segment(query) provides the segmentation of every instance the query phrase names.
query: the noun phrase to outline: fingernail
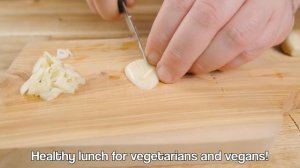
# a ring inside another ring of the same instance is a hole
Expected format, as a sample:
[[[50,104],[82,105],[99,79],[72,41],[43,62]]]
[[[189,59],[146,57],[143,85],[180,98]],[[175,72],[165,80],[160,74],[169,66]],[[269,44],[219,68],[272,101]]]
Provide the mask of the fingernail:
[[[164,66],[160,66],[157,71],[159,79],[163,82],[170,83],[172,83],[173,78],[171,73],[168,68]]]
[[[149,63],[153,65],[157,65],[158,61],[159,63],[160,57],[157,53],[153,52],[148,55],[148,59]]]

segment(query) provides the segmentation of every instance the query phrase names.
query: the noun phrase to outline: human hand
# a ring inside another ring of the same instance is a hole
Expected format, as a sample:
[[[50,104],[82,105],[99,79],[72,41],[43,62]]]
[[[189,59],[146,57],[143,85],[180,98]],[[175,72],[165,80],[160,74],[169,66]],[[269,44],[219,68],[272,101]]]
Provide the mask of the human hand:
[[[87,0],[87,2],[91,10],[95,13],[97,13],[103,17],[104,19],[109,20],[118,18],[120,15],[118,7],[118,3],[117,0]],[[134,0],[126,0],[125,2],[127,6],[131,6],[134,4]]]
[[[217,70],[223,71],[237,67],[252,60],[265,50],[282,42],[292,29],[294,21],[294,14],[299,5],[299,0],[207,0],[165,0],[161,9],[155,21],[147,41],[146,52],[148,59],[151,64],[157,65],[157,70],[160,80],[166,83],[174,83],[188,72],[196,74],[202,74]]]

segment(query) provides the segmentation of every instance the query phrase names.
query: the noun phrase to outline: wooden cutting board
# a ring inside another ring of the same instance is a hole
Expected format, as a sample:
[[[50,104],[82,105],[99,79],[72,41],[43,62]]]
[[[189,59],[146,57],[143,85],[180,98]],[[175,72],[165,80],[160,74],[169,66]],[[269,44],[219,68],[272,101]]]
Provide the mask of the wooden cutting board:
[[[0,149],[36,147],[88,145],[112,147],[125,146],[150,148],[155,145],[166,146],[179,145],[183,151],[186,144],[191,149],[198,148],[209,151],[223,150],[248,152],[253,151],[263,151],[269,148],[280,127],[282,112],[288,112],[294,109],[297,103],[295,100],[300,89],[300,59],[287,57],[275,50],[271,50],[255,61],[236,70],[223,73],[215,73],[199,76],[187,76],[175,84],[161,84],[155,89],[148,91],[138,89],[127,80],[123,72],[125,66],[133,60],[140,58],[138,50],[134,42],[130,39],[110,39],[106,40],[78,41],[61,41],[30,44],[19,54],[5,74],[0,75]],[[73,52],[74,56],[62,61],[72,66],[88,81],[75,95],[62,95],[54,101],[46,102],[33,98],[19,96],[19,88],[31,74],[32,67],[38,58],[46,51],[55,54],[57,48],[68,48]]]

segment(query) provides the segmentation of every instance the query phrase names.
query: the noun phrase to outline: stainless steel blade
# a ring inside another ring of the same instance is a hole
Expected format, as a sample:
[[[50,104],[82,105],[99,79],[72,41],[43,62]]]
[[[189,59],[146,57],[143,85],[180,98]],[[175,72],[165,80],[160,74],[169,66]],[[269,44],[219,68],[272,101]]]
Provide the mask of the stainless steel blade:
[[[123,1],[122,3],[124,11],[122,12],[124,13],[122,13],[132,34],[135,40],[136,41],[139,48],[141,54],[143,58],[147,61],[145,53],[141,42],[140,37],[138,33],[137,29],[131,18],[131,17],[128,12],[125,2]]]

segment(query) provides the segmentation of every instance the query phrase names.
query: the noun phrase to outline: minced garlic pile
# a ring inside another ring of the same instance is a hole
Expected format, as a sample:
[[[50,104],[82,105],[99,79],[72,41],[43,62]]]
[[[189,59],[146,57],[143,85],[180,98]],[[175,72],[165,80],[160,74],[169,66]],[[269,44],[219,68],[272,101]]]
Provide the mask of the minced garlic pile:
[[[62,93],[69,93],[74,94],[79,87],[79,85],[85,85],[85,79],[83,78],[69,66],[62,63],[59,58],[53,56],[47,52],[44,52],[44,55],[38,60],[34,66],[31,77],[24,83],[20,89],[20,94],[23,95],[35,96],[39,97],[44,100],[49,101],[54,99],[58,97]]]

